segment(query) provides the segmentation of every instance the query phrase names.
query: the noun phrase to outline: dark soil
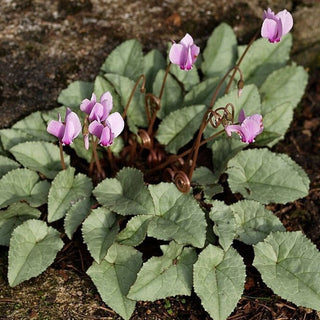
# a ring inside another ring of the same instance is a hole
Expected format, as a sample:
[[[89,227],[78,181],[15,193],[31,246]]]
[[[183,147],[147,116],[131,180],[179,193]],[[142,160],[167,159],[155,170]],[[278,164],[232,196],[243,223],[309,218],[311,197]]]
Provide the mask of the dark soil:
[[[275,11],[284,7],[293,11],[297,23],[294,32],[295,45],[294,49],[295,59],[310,69],[309,83],[304,98],[296,110],[293,122],[283,141],[274,147],[274,151],[287,154],[305,169],[311,180],[309,196],[286,205],[269,205],[270,209],[279,217],[288,230],[301,230],[320,248],[320,112],[319,25],[313,22],[318,20],[320,7],[317,1],[214,1],[203,0],[191,1],[164,1],[158,5],[157,1],[139,0],[129,4],[125,1],[91,0],[48,1],[42,0],[2,0],[0,6],[0,110],[2,117],[1,127],[6,127],[32,111],[50,109],[57,106],[56,99],[60,91],[74,80],[93,80],[108,52],[123,40],[135,37],[141,41],[145,49],[157,48],[164,52],[168,39],[177,39],[186,32],[191,32],[202,46],[214,27],[222,20],[231,24],[242,42],[246,42],[258,27],[263,7],[272,6]],[[7,283],[7,249],[0,246],[0,319],[53,319],[121,319],[102,302],[95,288],[85,272],[90,263],[86,250],[80,242],[74,241],[66,245],[51,268],[38,277],[25,282],[14,288],[10,288]],[[274,319],[283,320],[320,320],[320,315],[315,311],[298,307],[279,298],[263,284],[259,275],[250,264],[250,248],[235,244],[246,259],[248,276],[243,296],[229,320],[257,319],[264,320]],[[189,319],[194,320],[207,320],[211,319],[203,309],[198,298],[194,295],[190,297],[174,297],[152,303],[139,302],[131,320]]]

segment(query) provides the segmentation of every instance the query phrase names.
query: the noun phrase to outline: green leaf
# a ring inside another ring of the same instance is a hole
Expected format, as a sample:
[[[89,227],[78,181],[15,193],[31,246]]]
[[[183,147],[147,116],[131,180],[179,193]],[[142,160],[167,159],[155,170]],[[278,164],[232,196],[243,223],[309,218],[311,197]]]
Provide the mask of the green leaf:
[[[92,203],[91,199],[87,197],[82,199],[81,199],[71,205],[70,209],[67,212],[64,221],[64,228],[66,233],[69,238],[70,239],[71,239],[74,233],[85,218],[89,215]]]
[[[225,23],[221,23],[213,32],[209,38],[205,49],[203,53],[204,60],[201,66],[201,68],[206,77],[210,77],[217,76],[221,77],[229,69],[234,65],[237,58],[237,43],[236,36],[233,30],[230,26]]]
[[[145,100],[144,102],[145,94],[141,93],[138,86],[133,96],[127,112],[128,122],[129,127],[132,132],[136,133],[138,129],[135,127],[147,127],[147,118],[145,110]],[[115,74],[105,74],[105,78],[113,85],[117,93],[120,97],[121,103],[123,109],[125,108],[129,100],[132,91],[135,85],[134,81],[133,81],[126,77]]]
[[[74,203],[80,199],[87,197],[90,197],[92,188],[92,183],[90,179],[85,175],[80,173],[75,176],[74,177],[75,169],[71,167],[58,173],[53,181],[49,192],[48,201],[48,222],[52,222],[63,218],[73,203]]]
[[[108,208],[100,207],[99,208],[92,210],[90,214],[86,219],[83,224],[82,229],[82,233],[84,241],[87,245],[91,255],[97,263],[100,263],[107,253],[108,249],[113,243],[118,232],[119,228],[116,219],[116,215],[107,209]]]
[[[0,245],[9,246],[10,237],[14,229],[25,221],[29,219],[35,218],[39,218],[42,213],[38,210],[29,206],[28,204],[19,202],[8,207],[8,209],[0,211]]]
[[[49,267],[53,262],[57,253],[63,246],[63,242],[60,238],[59,232],[52,228],[47,226],[45,222],[31,219],[26,221],[15,229],[12,234],[10,241],[8,274],[8,280],[11,287],[15,286],[24,281],[39,275]]]
[[[248,51],[241,63],[240,66],[246,84],[253,83],[259,87],[272,72],[282,67],[286,64],[289,59],[289,56],[292,44],[292,38],[291,34],[288,34],[282,38],[280,42],[271,44],[266,39],[262,38],[255,41]]]
[[[192,248],[184,248],[172,241],[168,246],[166,245],[161,246],[164,255],[160,257],[153,257],[144,263],[138,274],[136,282],[131,287],[128,296],[130,299],[150,301],[154,301],[158,299],[162,299],[170,296],[181,295],[190,295],[192,286],[192,268],[197,258],[196,251]]]
[[[104,63],[101,67],[101,70],[107,73],[112,73],[116,74],[135,80],[143,73],[143,54],[141,45],[138,40],[134,39],[126,41],[122,43],[113,50],[108,56]]]
[[[140,216],[135,216],[130,219],[127,223],[126,227],[118,234],[116,240],[121,244],[132,246],[134,247],[137,246],[143,242],[146,236],[147,232],[148,225],[151,218],[151,216],[149,215],[138,215]]]
[[[236,237],[236,223],[234,214],[232,210],[231,206],[226,205],[223,201],[214,200],[209,202],[212,206],[211,210],[209,215],[211,220],[214,221],[214,225],[213,230],[215,234],[219,237],[219,243],[225,251],[230,247],[233,241]]]
[[[260,96],[257,87],[254,85],[246,85],[243,89],[242,93],[240,97],[238,97],[238,89],[233,90],[216,101],[214,105],[213,109],[216,109],[220,107],[225,107],[229,103],[233,104],[235,113],[234,122],[238,122],[238,116],[241,109],[245,111],[246,117],[254,114],[261,113],[261,107]],[[204,134],[206,138],[219,131],[224,128],[221,127],[215,128],[209,125],[205,128]]]
[[[148,227],[148,235],[156,238],[160,240],[174,240],[178,243],[183,244],[190,244],[199,248],[203,247],[205,242],[206,222],[204,213],[194,198],[191,194],[184,194],[179,191],[173,183],[161,183],[157,185],[149,185],[149,189],[154,202],[155,212],[156,215],[151,220]]]
[[[28,169],[18,169],[12,170],[3,176],[0,180],[0,209],[14,203],[22,200],[26,201],[33,207],[37,207],[47,202],[47,198],[48,192],[50,185],[47,181],[39,181],[39,177],[37,173]]]
[[[246,198],[256,200],[262,203],[268,203],[272,202],[279,203],[286,203],[304,197],[308,194],[309,180],[303,169],[287,156],[283,154],[276,154],[266,149],[262,149],[256,150],[252,149],[250,150],[242,151],[229,161],[227,172],[229,176],[228,181],[232,192],[240,192]]]
[[[183,105],[186,106],[200,104],[204,104],[207,106],[209,106],[215,89],[218,85],[220,81],[220,77],[215,77],[213,78],[209,78],[205,80],[200,82],[199,84],[194,86],[184,97]],[[219,92],[218,97],[220,97],[225,88],[224,84]]]
[[[190,141],[193,137],[195,133],[200,127],[206,109],[206,105],[197,105],[183,108],[170,113],[169,115],[165,117],[159,126],[156,137],[160,143],[166,145],[166,150],[171,153],[177,153],[179,149]]]
[[[205,198],[209,199],[213,197],[213,196],[222,192],[223,192],[223,188],[222,187],[218,182],[218,178],[211,170],[206,167],[199,167],[195,169],[195,170],[192,177],[192,183],[203,189],[204,194]]]
[[[234,309],[242,295],[245,278],[245,266],[241,257],[233,248],[229,248],[226,252],[219,248],[209,244],[200,254],[198,260],[194,266],[194,289],[196,293],[200,298],[203,306],[210,316],[216,320],[225,320]]]
[[[76,153],[78,157],[79,157],[86,160],[89,164],[91,162],[92,156],[92,143],[89,144],[89,150],[85,149],[84,145],[84,141],[82,133],[80,133],[80,134],[73,142],[70,146]],[[98,154],[100,153],[98,150]],[[90,136],[89,137],[90,139]],[[101,156],[100,157],[101,159]]]
[[[253,264],[261,274],[263,281],[273,290],[275,294],[279,295],[283,298],[294,303],[299,306],[320,310],[320,273],[319,269],[320,261],[320,255],[315,245],[299,231],[294,232],[278,232],[272,233],[263,241],[254,246],[255,257]]]
[[[271,232],[278,231],[285,231],[285,229],[281,222],[271,211],[266,209],[263,205],[258,202],[251,200],[243,200],[228,206],[223,207],[222,205],[214,207],[213,208],[210,213],[210,217],[215,223],[215,231],[218,231],[218,237],[224,232],[231,234],[234,230],[234,239],[237,239],[249,245],[255,244],[265,239]],[[230,210],[233,216],[231,225],[228,221],[223,221],[222,216],[225,215],[224,219],[229,220],[230,218]],[[230,230],[228,232],[228,226]]]
[[[279,140],[283,139],[285,134],[289,127],[293,118],[293,109],[291,103],[285,102],[284,104],[278,105],[276,109],[266,113],[263,117],[263,123],[264,129],[262,134],[258,135],[256,139],[256,144],[260,146],[265,145],[271,147],[276,144]]]
[[[125,319],[128,320],[133,312],[135,307],[136,301],[129,299],[126,297],[130,287],[136,279],[137,274],[142,264],[142,254],[133,248],[131,247],[120,245],[115,243],[110,247],[106,256],[99,265],[95,261],[87,271],[87,272],[97,288],[103,301]]]
[[[79,108],[80,105],[82,101],[83,100],[87,98],[90,99],[93,91],[93,82],[75,81],[68,85],[67,89],[62,90],[57,100],[59,103],[67,107],[74,108]]]
[[[183,85],[184,91],[190,91],[195,85],[199,84],[200,80],[196,67],[194,67],[190,70],[186,71],[187,70],[181,70],[179,66],[177,65],[171,65],[170,69],[170,73]]]
[[[158,118],[162,119],[170,113],[176,110],[182,106],[183,97],[183,93],[181,88],[179,84],[172,75],[168,74],[165,84],[163,94],[161,99],[160,108],[157,114]],[[153,93],[158,97],[159,97],[161,89],[165,75],[165,71],[160,69],[156,76],[155,80],[153,84]]]
[[[1,140],[3,144],[3,147],[7,150],[19,143],[27,141],[34,141],[38,140],[47,141],[54,141],[57,139],[48,133],[46,129],[47,127],[42,117],[41,112],[35,112],[14,124],[10,129],[4,129],[0,130],[0,134]]]
[[[262,116],[273,110],[278,110],[278,106],[282,105],[289,102],[293,109],[297,106],[303,95],[308,81],[308,73],[300,66],[293,65],[291,66],[287,66],[277,70],[270,74],[266,80],[263,84],[260,89],[260,93],[262,98]]]
[[[152,89],[152,85],[155,79],[156,75],[160,69],[165,69],[166,67],[166,61],[160,51],[156,49],[154,49],[150,51],[144,56],[144,63],[143,74],[145,75],[146,79],[146,91],[151,93]]]
[[[48,179],[53,179],[62,168],[61,163],[59,147],[49,142],[37,141],[33,141],[31,142],[26,142],[20,143],[16,145],[9,150],[14,156],[18,162],[20,162],[23,166],[33,170],[38,171],[45,175]],[[70,161],[70,157],[64,153],[65,164],[69,166]]]
[[[119,171],[116,177],[103,180],[94,190],[93,193],[100,204],[117,213],[123,215],[153,214],[154,210],[151,196],[144,183],[142,171],[132,168],[124,168]]]
[[[97,101],[100,101],[100,98],[102,94],[108,91],[109,91],[112,96],[113,100],[113,105],[112,112],[117,112],[122,113],[123,111],[123,107],[121,104],[121,100],[119,96],[116,92],[114,87],[113,86],[108,80],[101,76],[97,76],[95,79],[94,84],[94,92],[97,98]]]
[[[10,171],[14,169],[16,169],[20,167],[20,165],[15,161],[7,157],[0,155],[0,178],[5,174]]]
[[[226,170],[228,161],[231,159],[243,149],[247,146],[240,140],[238,136],[234,136],[228,137],[224,132],[220,136],[215,139],[211,147],[214,171],[214,174],[217,180],[221,175]]]

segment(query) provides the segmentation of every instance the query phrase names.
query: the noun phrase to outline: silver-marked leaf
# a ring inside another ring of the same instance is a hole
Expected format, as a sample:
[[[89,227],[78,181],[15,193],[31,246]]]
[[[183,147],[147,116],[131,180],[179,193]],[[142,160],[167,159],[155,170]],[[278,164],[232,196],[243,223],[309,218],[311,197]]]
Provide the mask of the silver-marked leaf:
[[[266,209],[264,205],[252,200],[245,200],[232,204],[230,207],[232,211],[234,216],[236,229],[237,239],[247,244],[252,245],[264,240],[271,232],[280,231],[285,231],[285,228],[282,224],[280,220],[274,215],[272,211]]]
[[[201,68],[206,77],[221,76],[229,69],[234,65],[237,58],[237,43],[236,36],[233,30],[230,26],[225,23],[221,23],[213,32],[209,38],[205,49],[203,55],[204,60],[202,63]]]
[[[14,169],[16,169],[20,167],[20,164],[13,160],[9,158],[2,155],[0,155],[0,178],[5,174],[10,171]]]
[[[213,205],[209,214],[211,220],[214,221],[214,225],[213,230],[215,234],[219,237],[219,243],[225,251],[230,247],[232,243],[236,236],[236,223],[233,211],[232,212],[231,206],[226,205],[224,202],[216,200],[208,202]]]
[[[169,296],[182,295],[190,295],[192,286],[192,269],[197,257],[195,250],[192,248],[184,248],[174,242],[170,242],[170,244],[161,246],[163,253],[162,257],[153,257],[144,263],[138,274],[136,282],[131,287],[128,296],[130,299],[152,301],[165,298]]]
[[[79,81],[75,81],[68,85],[67,89],[62,90],[58,97],[57,101],[61,104],[67,107],[69,107],[73,109],[79,108],[80,104],[81,104],[82,100],[87,98],[90,99],[93,91],[93,83],[91,82]]]
[[[116,215],[104,207],[99,207],[99,208],[92,210],[90,214],[86,219],[83,224],[82,229],[82,233],[84,241],[87,245],[91,255],[97,263],[100,263],[107,253],[108,249],[113,243],[118,232],[119,228],[116,219]]]
[[[80,173],[75,176],[74,177],[75,169],[71,167],[58,173],[53,181],[49,192],[48,201],[48,222],[52,222],[63,218],[71,206],[80,199],[86,197],[90,197],[91,192],[92,188],[92,183],[90,179],[85,175]]]
[[[26,203],[18,202],[10,206],[5,210],[0,211],[0,245],[9,246],[10,237],[13,231],[18,225],[22,224],[26,220],[35,218],[36,219],[40,217],[41,213],[39,210],[31,207]]]
[[[118,46],[109,54],[101,68],[102,72],[117,74],[135,80],[143,73],[143,56],[142,47],[138,40],[134,39],[125,41]]]
[[[28,169],[23,169],[18,168],[11,171],[4,175],[0,180],[0,208],[6,207],[6,206],[22,200],[26,201],[33,207],[37,207],[47,202],[47,198],[50,185],[48,181],[39,181],[39,177],[37,173]]]
[[[262,116],[273,110],[277,110],[279,105],[286,103],[290,103],[293,109],[297,106],[303,95],[307,84],[308,78],[308,74],[302,66],[290,65],[277,70],[270,74],[259,90],[262,98]]]
[[[8,280],[11,287],[15,286],[22,282],[31,278],[37,276],[47,269],[53,262],[57,253],[63,246],[63,242],[60,238],[60,233],[51,227],[48,227],[44,221],[31,219],[26,221],[15,229],[12,234],[10,241],[8,274]]]
[[[131,132],[135,132],[138,130],[136,127],[147,127],[147,118],[146,114],[145,109],[144,93],[141,93],[138,86],[133,96],[127,111],[128,123]],[[105,74],[105,78],[114,86],[115,90],[120,97],[121,104],[121,108],[125,108],[129,100],[131,93],[135,86],[135,82],[128,78],[117,74],[112,74],[108,73],[110,74]]]
[[[127,223],[126,227],[117,235],[116,240],[121,244],[132,246],[134,247],[137,246],[144,241],[145,237],[146,237],[148,225],[151,218],[151,216],[149,215],[139,215],[131,218]]]
[[[153,49],[146,54],[143,59],[144,65],[144,70],[143,74],[145,75],[146,79],[146,92],[152,92],[152,85],[156,76],[156,75],[160,69],[165,69],[166,67],[166,62],[163,56],[159,50],[155,49]]]
[[[195,169],[195,170],[192,177],[192,183],[203,189],[205,199],[210,199],[215,195],[220,193],[224,191],[223,190],[222,186],[218,183],[218,178],[209,168],[205,167],[199,167]]]
[[[209,106],[213,95],[215,90],[219,83],[220,79],[219,77],[215,77],[213,78],[209,78],[203,81],[202,81],[197,85],[192,88],[184,97],[183,105],[186,106],[200,104],[204,104],[207,106]],[[225,85],[223,85],[217,97],[220,98],[225,88]]]
[[[156,216],[153,217],[149,223],[148,230],[148,235],[156,238],[160,240],[174,240],[180,244],[191,244],[196,247],[200,248],[204,246],[206,229],[206,222],[204,213],[191,194],[184,194],[179,191],[173,183],[161,183],[157,185],[149,185],[149,189],[154,202]]]
[[[100,204],[117,213],[123,215],[153,214],[154,210],[151,195],[144,183],[142,172],[136,169],[130,168],[124,168],[119,171],[116,177],[103,180],[94,190],[93,193]]]
[[[260,146],[267,146],[271,147],[276,144],[279,140],[283,139],[285,134],[289,127],[293,118],[293,109],[290,103],[285,102],[263,116],[263,123],[264,129],[262,133],[256,137],[256,144]]]
[[[165,118],[169,113],[174,111],[182,107],[183,93],[179,83],[177,82],[171,74],[168,74],[163,92],[161,99],[160,109],[157,114],[157,117],[161,119]],[[155,80],[153,84],[153,93],[158,97],[159,97],[161,89],[165,75],[165,70],[159,70],[156,76]]]
[[[45,175],[47,178],[52,179],[56,176],[58,172],[62,170],[59,147],[49,142],[37,141],[30,142],[26,142],[20,143],[16,145],[9,150],[14,156],[18,162],[20,162],[23,166],[33,170],[38,171]],[[70,162],[70,157],[64,153],[64,160],[67,167]]]
[[[256,200],[262,203],[268,203],[272,202],[281,203],[286,203],[304,197],[308,194],[309,180],[303,169],[287,156],[273,153],[266,149],[262,149],[256,150],[252,149],[250,150],[242,151],[229,161],[227,172],[229,177],[228,180],[232,192],[240,192],[246,198]]]
[[[292,36],[290,33],[282,38],[280,42],[270,45],[267,39],[262,38],[255,41],[248,51],[241,63],[240,66],[246,84],[253,83],[259,87],[272,72],[280,68],[286,64],[288,60],[292,44]]]
[[[66,233],[69,238],[70,239],[71,239],[74,233],[85,218],[89,215],[92,203],[91,199],[87,197],[77,201],[76,203],[72,204],[70,208],[67,212],[64,221],[64,228]]]
[[[1,141],[5,150],[7,150],[19,143],[27,141],[34,141],[38,140],[47,141],[54,141],[57,139],[48,133],[46,129],[46,125],[42,117],[41,112],[38,111],[33,113],[21,120],[15,123],[11,128],[7,129],[1,129],[0,132]]]
[[[226,169],[228,161],[231,159],[243,149],[247,146],[246,144],[241,141],[239,137],[235,135],[228,137],[224,131],[220,136],[215,139],[214,140],[211,146],[213,163],[214,173],[217,180]]]
[[[198,261],[194,264],[194,290],[201,300],[203,306],[213,319],[218,320],[225,320],[234,309],[242,295],[245,279],[245,266],[241,257],[231,246],[226,252],[216,246],[208,245],[199,255]]]
[[[179,66],[177,65],[171,65],[170,69],[170,73],[180,82],[182,83],[185,92],[186,91],[190,91],[195,85],[199,84],[200,80],[196,67],[194,67],[190,70],[186,71],[185,70],[181,70]]]
[[[253,264],[261,274],[263,281],[279,296],[300,306],[320,310],[320,272],[319,268],[320,262],[320,254],[315,245],[299,231],[294,232],[275,232],[270,234],[264,241],[257,244],[254,247],[255,256]]]
[[[166,145],[166,150],[171,153],[177,153],[178,150],[192,139],[195,133],[200,127],[206,109],[206,105],[196,105],[182,108],[171,113],[165,117],[159,126],[156,137],[160,143]]]
[[[87,271],[87,273],[90,277],[97,288],[103,301],[126,320],[128,320],[133,312],[135,307],[136,301],[127,298],[127,296],[129,289],[136,279],[137,274],[142,264],[142,254],[133,248],[132,247],[120,245],[115,242],[109,249],[107,254],[100,264],[94,262],[91,267]]]

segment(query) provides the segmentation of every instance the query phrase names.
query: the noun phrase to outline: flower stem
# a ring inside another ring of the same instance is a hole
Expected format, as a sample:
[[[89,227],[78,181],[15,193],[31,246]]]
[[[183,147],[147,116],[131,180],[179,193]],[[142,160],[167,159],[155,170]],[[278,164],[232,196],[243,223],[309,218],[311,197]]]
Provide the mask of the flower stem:
[[[63,147],[62,143],[59,141],[60,157],[62,169],[65,170],[66,168],[65,162],[64,160]]]

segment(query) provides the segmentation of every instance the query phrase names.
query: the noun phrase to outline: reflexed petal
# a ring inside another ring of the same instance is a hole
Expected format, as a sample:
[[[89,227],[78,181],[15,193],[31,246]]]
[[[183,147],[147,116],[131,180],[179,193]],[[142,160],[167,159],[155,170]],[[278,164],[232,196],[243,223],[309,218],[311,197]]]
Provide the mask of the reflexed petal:
[[[47,132],[55,136],[60,140],[61,140],[64,134],[65,127],[63,123],[59,121],[53,120],[51,120],[48,124],[47,128]]]
[[[232,132],[234,132],[240,135],[241,135],[241,126],[239,125],[227,125],[226,127],[225,125],[225,130],[228,136],[231,136]]]
[[[84,134],[83,136],[84,142],[84,146],[87,151],[89,148],[89,134]]]
[[[84,99],[81,104],[80,106],[80,110],[88,114],[90,114],[90,113],[96,102],[96,97],[94,93],[93,92],[91,99],[92,100],[86,99]]]
[[[91,122],[88,129],[90,133],[94,135],[100,139],[100,137],[102,133],[102,131],[104,127],[104,125],[95,120],[96,121]]]
[[[93,121],[96,120],[101,122],[102,120],[103,122],[102,118],[105,112],[104,111],[104,107],[103,105],[99,103],[95,103],[95,104],[92,109],[89,115],[89,121]]]
[[[113,98],[110,92],[105,92],[101,97],[100,102],[103,106],[104,107],[103,111],[103,115],[101,117],[101,121],[103,121],[107,118],[111,111],[113,107]]]
[[[184,46],[183,45],[174,43],[171,48],[169,54],[169,58],[171,62],[172,63],[180,66],[184,64],[183,61],[185,61],[186,54],[186,50]]]
[[[263,16],[263,20],[267,18],[270,19],[274,19],[275,15],[273,11],[269,8],[266,10],[264,10]]]
[[[62,143],[66,145],[70,145],[72,143],[75,132],[75,128],[73,123],[72,122],[68,122],[67,124],[66,122],[64,134],[62,139],[61,140]]]
[[[191,53],[193,62],[194,64],[200,52],[200,47],[199,47],[196,45],[192,45],[191,48]]]
[[[271,19],[265,19],[262,25],[261,30],[261,36],[265,38],[268,38],[270,42],[272,42],[276,41],[278,33],[278,24],[275,20]]]
[[[74,112],[70,112],[72,111],[68,108],[67,107],[67,112],[65,121],[66,125],[70,122],[73,124],[74,128],[74,134],[73,139],[77,137],[80,133],[82,129],[81,123],[79,118],[77,114]]]
[[[291,13],[286,10],[284,10],[277,13],[276,17],[280,19],[282,27],[282,35],[284,35],[288,33],[291,29],[293,26],[293,19]]]
[[[245,120],[245,113],[243,109],[241,109],[239,113],[239,115],[238,120],[240,124]]]
[[[100,144],[103,146],[108,146],[112,144],[113,142],[114,135],[113,134],[111,131],[111,128],[109,126],[105,126],[102,131],[102,133],[100,139]]]
[[[192,46],[194,42],[193,39],[190,34],[187,33],[184,38],[179,42],[186,47],[188,47]]]
[[[115,112],[111,114],[110,114],[107,120],[111,128],[111,130],[114,135],[114,137],[117,137],[123,131],[124,127],[124,121],[120,113],[119,112]]]

